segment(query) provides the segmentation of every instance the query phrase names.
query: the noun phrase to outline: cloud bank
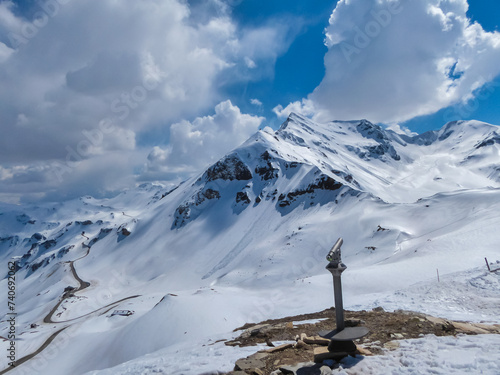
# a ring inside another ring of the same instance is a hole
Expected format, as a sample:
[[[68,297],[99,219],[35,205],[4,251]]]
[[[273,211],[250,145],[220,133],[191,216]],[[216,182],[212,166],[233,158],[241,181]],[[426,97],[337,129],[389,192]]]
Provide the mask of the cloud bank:
[[[469,20],[466,15],[469,6],[465,0],[340,0],[330,17],[329,24],[325,31],[325,44],[329,48],[324,60],[326,71],[325,76],[319,86],[305,99],[290,104],[285,108],[279,106],[274,109],[278,116],[285,117],[292,111],[298,111],[322,121],[367,118],[372,121],[389,123],[400,122],[422,115],[430,114],[463,100],[469,99],[478,88],[495,78],[500,72],[500,33],[484,31],[480,25]]]
[[[222,94],[222,85],[253,79],[271,70],[276,59],[289,43],[286,24],[257,26],[242,33],[231,17],[229,4],[217,0],[208,0],[196,6],[181,0],[88,0],[84,1],[46,0],[35,5],[31,11],[22,13],[11,0],[0,1],[0,127],[3,135],[0,139],[0,200],[68,198],[84,194],[101,195],[132,183],[154,144],[169,144],[169,134],[178,140],[194,126],[205,144],[213,144],[208,139],[213,133],[213,127],[220,127],[221,148],[241,141],[241,134],[231,133],[226,124],[183,122],[213,111],[215,105],[225,99]],[[215,123],[229,110],[248,120],[235,106],[222,103],[217,108]],[[198,160],[168,155],[169,161],[177,160],[185,166],[185,171],[193,171]],[[249,125],[245,122],[241,131],[247,135]],[[111,179],[104,165],[114,171]],[[196,163],[188,166],[187,159]]]

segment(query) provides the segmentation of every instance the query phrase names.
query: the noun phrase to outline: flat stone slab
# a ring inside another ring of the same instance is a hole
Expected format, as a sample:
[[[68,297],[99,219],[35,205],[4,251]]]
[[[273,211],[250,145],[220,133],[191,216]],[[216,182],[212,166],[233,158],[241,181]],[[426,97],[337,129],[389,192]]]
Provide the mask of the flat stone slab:
[[[250,358],[243,358],[245,359],[240,359],[236,361],[234,371],[248,371],[265,367],[265,363],[262,359]]]
[[[340,331],[335,330],[331,331],[321,331],[319,334],[321,337],[329,339],[333,341],[349,341],[358,339],[366,336],[369,332],[368,328],[364,327],[347,327]]]

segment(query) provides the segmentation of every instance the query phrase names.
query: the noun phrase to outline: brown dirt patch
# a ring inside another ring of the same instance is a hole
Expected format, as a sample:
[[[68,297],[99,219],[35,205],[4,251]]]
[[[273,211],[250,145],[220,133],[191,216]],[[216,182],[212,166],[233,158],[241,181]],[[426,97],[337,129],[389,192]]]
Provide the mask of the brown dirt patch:
[[[447,336],[462,333],[475,334],[460,328],[463,323],[458,323],[455,327],[454,322],[443,319],[430,317],[420,313],[400,310],[393,312],[387,312],[380,308],[369,311],[345,311],[346,326],[365,326],[370,330],[369,334],[363,338],[355,341],[356,344],[366,348],[375,355],[384,353],[384,345],[389,346],[388,342],[400,339],[408,339],[417,338],[430,334],[438,336]],[[334,307],[320,312],[264,321],[257,324],[246,324],[233,331],[244,331],[235,339],[224,343],[230,346],[254,346],[258,344],[268,344],[269,350],[276,341],[295,341],[303,332],[308,336],[317,336],[320,331],[334,329],[336,325]],[[260,368],[263,374],[268,374],[284,365],[295,365],[300,363],[313,361],[313,349],[317,345],[306,345],[299,348],[290,348],[269,354],[261,361],[266,365]],[[311,319],[325,319],[312,324],[298,324],[302,321]],[[500,326],[491,326],[491,333],[500,333]],[[470,327],[478,327],[468,323],[464,323]],[[253,374],[251,370],[246,373]]]

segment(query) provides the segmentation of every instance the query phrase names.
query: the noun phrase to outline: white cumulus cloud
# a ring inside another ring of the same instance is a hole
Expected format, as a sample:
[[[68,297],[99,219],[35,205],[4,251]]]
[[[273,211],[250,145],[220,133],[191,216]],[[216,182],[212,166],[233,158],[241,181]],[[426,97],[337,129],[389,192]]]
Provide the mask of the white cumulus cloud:
[[[242,31],[231,17],[228,5],[220,1],[204,2],[206,7],[182,0],[97,0],[75,1],[50,0],[33,3],[34,18],[16,7],[14,1],[0,1],[0,130],[4,136],[0,137],[0,164],[2,168],[2,195],[11,197],[17,193],[39,197],[52,194],[67,197],[80,195],[84,186],[90,195],[117,188],[103,167],[113,165],[114,173],[124,175],[118,180],[128,182],[145,160],[136,157],[142,153],[144,158],[154,142],[163,141],[162,148],[170,149],[161,135],[171,133],[173,139],[182,140],[186,146],[198,136],[195,130],[183,137],[181,119],[201,117],[224,99],[223,85],[254,79],[254,75],[271,74],[277,57],[285,51],[291,40],[286,23],[258,26]],[[203,133],[202,143],[211,151],[219,151],[248,132],[247,115],[242,115],[241,133],[235,134],[224,128],[223,114],[229,116],[236,107],[220,104],[216,117],[220,127]],[[176,160],[193,170],[198,164],[188,167],[189,157]],[[210,151],[197,150],[208,160]],[[94,178],[88,179],[90,167],[94,168]],[[126,162],[116,162],[118,152]],[[260,69],[249,69],[249,60]],[[219,136],[213,132],[218,129],[227,132]],[[211,145],[218,142],[220,150]],[[170,155],[171,164],[176,157]],[[211,141],[210,136],[220,139]]]
[[[500,32],[486,32],[479,24],[471,22],[466,15],[468,5],[466,0],[340,0],[332,14],[325,35],[325,43],[329,49],[324,60],[326,71],[322,82],[305,100],[289,104],[285,109],[278,107],[275,112],[285,117],[290,111],[302,111],[309,115],[313,110],[315,119],[321,120],[366,118],[378,122],[401,122],[420,115],[430,114],[470,97],[474,91],[500,74]]]
[[[144,175],[149,178],[155,176],[159,179],[171,179],[175,176],[182,178],[189,174],[202,169],[215,162],[229,151],[242,143],[251,135],[256,132],[265,118],[241,113],[239,108],[228,100],[215,105],[215,115],[198,117],[192,122],[184,120],[172,125],[170,129],[170,142],[168,147],[164,148],[157,146],[149,153]]]

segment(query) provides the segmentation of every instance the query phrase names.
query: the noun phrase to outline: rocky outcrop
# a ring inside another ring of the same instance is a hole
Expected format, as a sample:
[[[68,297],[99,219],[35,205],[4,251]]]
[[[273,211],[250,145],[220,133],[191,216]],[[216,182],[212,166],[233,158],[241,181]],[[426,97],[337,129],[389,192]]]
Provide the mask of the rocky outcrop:
[[[251,202],[250,197],[249,197],[247,192],[241,191],[243,192],[237,192],[236,197],[236,203],[240,203],[240,202],[244,204],[248,204]]]
[[[78,225],[82,225],[84,226],[91,225],[94,223],[90,220],[86,220],[84,221],[75,221],[75,224]]]
[[[89,245],[90,247],[94,245],[94,244],[108,235],[113,229],[114,228],[102,228],[96,237],[89,241]]]
[[[496,144],[500,144],[500,135],[495,134],[495,135],[490,136],[477,144],[475,147],[477,149],[484,147],[489,146]]]
[[[237,155],[233,154],[225,157],[207,169],[203,176],[204,180],[208,182],[218,180],[226,180],[230,181],[237,180],[249,180],[253,178],[251,172],[245,164],[240,159]]]
[[[336,181],[328,175],[322,175],[304,189],[299,189],[291,191],[285,194],[283,192],[278,198],[278,207],[285,207],[291,205],[299,196],[307,194],[313,194],[317,190],[321,190],[334,191],[339,189],[344,185],[341,183]]]
[[[401,159],[400,155],[395,150],[385,132],[377,125],[375,125],[366,120],[361,120],[357,127],[357,131],[365,138],[374,140],[377,144],[375,145],[367,146],[363,148],[349,146],[348,149],[355,152],[360,158],[367,160],[371,158],[380,158],[387,154],[393,159],[397,161]]]
[[[19,236],[15,235],[14,236],[2,237],[0,237],[0,245],[3,244],[7,244],[8,247],[11,247],[16,246],[19,242]]]
[[[195,219],[199,215],[200,211],[198,208],[204,207],[206,202],[213,200],[220,199],[221,195],[220,195],[219,191],[209,188],[202,190],[198,191],[189,201],[185,202],[179,206],[176,210],[174,214],[174,221],[172,225],[172,229],[181,227],[185,225],[190,221]]]
[[[389,155],[393,159],[397,161],[401,159],[397,153],[393,146],[387,143],[380,143],[380,144],[368,146],[363,147],[363,148],[346,145],[346,147],[349,151],[353,152],[357,155],[364,160],[377,159],[381,159],[385,154]]]
[[[28,274],[30,274],[34,272],[38,269],[42,267],[44,267],[50,264],[53,260],[61,258],[66,254],[73,248],[74,248],[74,245],[69,245],[64,247],[63,247],[54,254],[54,253],[49,256],[47,256],[40,261],[34,263],[30,263],[30,264],[26,266],[29,270]]]
[[[279,169],[274,167],[271,162],[272,158],[269,152],[267,150],[260,155],[259,162],[255,169],[255,173],[260,176],[262,181],[266,181],[274,179],[278,177],[278,173]]]

